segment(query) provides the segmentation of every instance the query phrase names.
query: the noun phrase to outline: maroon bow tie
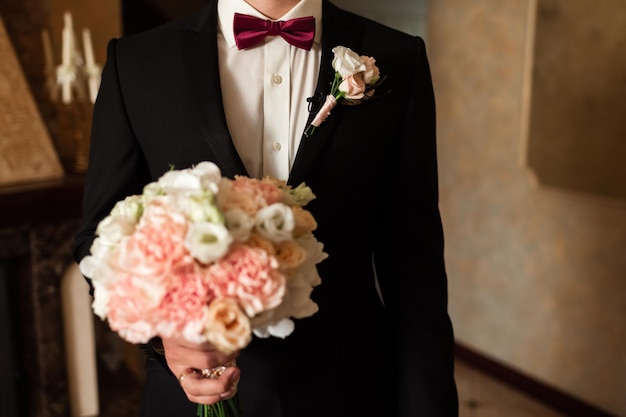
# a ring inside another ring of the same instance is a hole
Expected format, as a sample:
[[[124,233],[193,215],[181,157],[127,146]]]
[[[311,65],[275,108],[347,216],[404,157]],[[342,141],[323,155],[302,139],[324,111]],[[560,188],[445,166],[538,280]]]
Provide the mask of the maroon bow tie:
[[[244,49],[255,45],[262,41],[266,36],[281,36],[289,43],[295,46],[306,50],[310,50],[313,43],[315,32],[315,18],[311,16],[307,17],[293,19],[286,21],[277,21],[265,20],[252,16],[243,14],[235,13],[233,24],[233,28],[236,42],[238,49]]]

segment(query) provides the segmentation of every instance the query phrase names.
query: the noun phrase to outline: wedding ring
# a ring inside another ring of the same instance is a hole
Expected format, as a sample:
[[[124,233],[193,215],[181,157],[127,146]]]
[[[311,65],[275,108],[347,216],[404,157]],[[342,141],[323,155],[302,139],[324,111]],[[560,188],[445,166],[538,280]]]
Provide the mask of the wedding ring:
[[[226,367],[222,365],[222,366],[215,367],[210,369],[204,369],[201,371],[201,375],[203,378],[216,379],[220,377],[223,374],[226,369]]]
[[[188,368],[179,375],[178,379],[180,384],[182,384],[183,379],[188,375],[192,373],[199,374],[201,374],[201,371],[199,369],[193,368]]]
[[[216,379],[223,375],[223,374],[227,368],[227,367],[234,366],[235,362],[234,360],[230,362],[229,363],[212,368],[208,369],[203,369],[200,373],[203,378]]]

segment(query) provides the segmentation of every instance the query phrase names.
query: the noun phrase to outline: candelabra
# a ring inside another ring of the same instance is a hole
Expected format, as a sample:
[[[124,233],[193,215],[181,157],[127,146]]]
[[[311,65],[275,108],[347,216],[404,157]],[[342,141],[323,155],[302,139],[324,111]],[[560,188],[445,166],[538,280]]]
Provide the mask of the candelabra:
[[[42,35],[45,62],[46,84],[46,92],[52,105],[53,115],[50,128],[52,137],[60,159],[66,171],[73,173],[80,173],[85,171],[88,163],[89,141],[91,126],[91,115],[100,83],[101,69],[95,59],[90,30],[85,28],[82,32],[82,51],[79,47],[76,37],[71,12],[64,12],[64,26],[62,32],[62,40],[61,63],[56,66],[49,31],[43,30]]]

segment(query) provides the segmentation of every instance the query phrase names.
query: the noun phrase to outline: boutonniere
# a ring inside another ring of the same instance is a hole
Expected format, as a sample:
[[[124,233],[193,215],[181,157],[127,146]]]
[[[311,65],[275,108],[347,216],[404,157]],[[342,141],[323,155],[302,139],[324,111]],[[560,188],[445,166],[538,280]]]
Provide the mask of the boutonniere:
[[[349,48],[342,46],[337,46],[333,49],[334,57],[332,63],[335,73],[330,92],[325,98],[315,117],[305,130],[305,136],[312,136],[316,130],[326,119],[332,110],[337,104],[356,105],[364,102],[373,99],[376,88],[384,81],[385,77],[381,77],[379,69],[375,64],[376,60],[372,57],[357,54]]]

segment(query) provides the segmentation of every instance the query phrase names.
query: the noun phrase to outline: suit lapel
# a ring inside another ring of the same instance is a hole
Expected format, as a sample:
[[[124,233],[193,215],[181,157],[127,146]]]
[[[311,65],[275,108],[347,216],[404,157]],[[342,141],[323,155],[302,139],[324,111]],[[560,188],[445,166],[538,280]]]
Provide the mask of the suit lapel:
[[[327,1],[323,2],[322,18],[322,52],[319,75],[315,93],[315,97],[325,97],[330,91],[334,75],[334,70],[332,66],[332,61],[334,57],[332,50],[335,46],[341,45],[350,47],[355,44],[361,35],[359,30],[351,27],[350,21],[342,11]],[[318,159],[326,143],[332,138],[332,134],[341,118],[339,111],[332,111],[328,117],[320,126],[314,135],[307,137],[303,134],[290,175],[288,183],[296,185],[304,181],[305,176]],[[310,113],[307,124],[313,120],[316,113]]]
[[[210,1],[184,34],[184,40],[180,45],[189,77],[181,79],[197,80],[192,89],[193,96],[190,102],[195,107],[188,110],[199,114],[199,126],[203,137],[210,148],[223,175],[231,178],[235,175],[248,175],[244,165],[234,145],[228,129],[224,112],[219,75],[219,67],[217,49],[217,1]],[[351,19],[341,10],[325,0],[323,4],[323,22],[321,66],[316,89],[316,97],[328,95],[334,75],[332,66],[333,54],[332,49],[339,45],[354,47],[361,36],[361,32],[351,25]],[[332,138],[332,134],[340,120],[340,112],[334,110],[314,135],[308,138],[303,135],[288,182],[296,185],[303,181],[306,175],[317,160],[325,145]],[[313,112],[309,117],[308,123],[315,117]],[[197,53],[203,50],[207,53]]]
[[[241,158],[237,152],[228,129],[224,112],[219,75],[219,68],[217,48],[217,1],[211,1],[203,10],[199,17],[188,29],[184,34],[184,38],[181,47],[185,63],[185,69],[190,75],[181,79],[195,80],[195,85],[191,88],[193,96],[191,102],[196,108],[189,111],[199,113],[199,122],[202,135],[215,157],[215,162],[220,168],[224,176],[231,178],[235,175],[248,175]]]

